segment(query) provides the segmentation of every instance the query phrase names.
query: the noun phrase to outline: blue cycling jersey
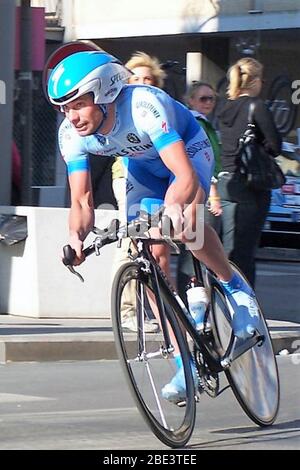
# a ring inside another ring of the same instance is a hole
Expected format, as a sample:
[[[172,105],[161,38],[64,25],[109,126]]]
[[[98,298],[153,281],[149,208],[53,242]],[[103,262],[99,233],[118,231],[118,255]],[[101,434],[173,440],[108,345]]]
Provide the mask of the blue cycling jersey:
[[[112,157],[125,157],[128,169],[128,180],[133,179],[142,187],[154,185],[157,177],[158,187],[160,179],[170,182],[174,176],[165,165],[160,157],[159,152],[177,141],[183,141],[188,155],[191,160],[200,182],[207,194],[213,169],[214,157],[209,139],[192,114],[186,107],[172,98],[162,90],[155,87],[143,85],[126,85],[115,101],[115,123],[113,129],[106,135],[98,133],[89,136],[81,137],[67,118],[61,124],[59,132],[59,143],[61,152],[67,165],[69,174],[78,171],[89,171],[88,153]],[[151,184],[151,175],[154,179]]]

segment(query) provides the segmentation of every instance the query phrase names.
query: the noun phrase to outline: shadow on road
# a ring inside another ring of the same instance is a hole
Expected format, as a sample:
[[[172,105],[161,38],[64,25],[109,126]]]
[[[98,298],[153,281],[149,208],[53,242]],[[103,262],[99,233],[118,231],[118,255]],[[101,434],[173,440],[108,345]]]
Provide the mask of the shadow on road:
[[[190,449],[207,448],[238,447],[261,443],[268,441],[275,441],[280,440],[281,442],[286,439],[295,438],[300,437],[300,419],[295,419],[297,420],[278,423],[266,428],[260,428],[257,426],[233,428],[223,429],[211,431],[211,435],[218,434],[235,434],[235,437],[222,438],[196,443],[189,446]]]

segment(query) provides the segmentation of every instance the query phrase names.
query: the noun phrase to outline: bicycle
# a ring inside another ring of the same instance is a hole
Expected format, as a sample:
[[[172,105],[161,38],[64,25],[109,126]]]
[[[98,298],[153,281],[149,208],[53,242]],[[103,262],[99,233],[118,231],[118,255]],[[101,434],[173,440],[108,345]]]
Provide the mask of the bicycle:
[[[279,382],[277,365],[267,325],[261,309],[259,323],[252,337],[245,341],[238,340],[233,334],[231,327],[231,317],[223,290],[215,274],[194,258],[195,277],[207,288],[210,298],[210,303],[206,313],[205,325],[211,324],[211,328],[204,328],[203,332],[199,333],[187,308],[156,262],[151,252],[151,246],[156,243],[167,243],[177,251],[177,245],[168,235],[162,239],[153,239],[148,235],[150,226],[156,225],[161,216],[160,212],[151,217],[145,213],[141,213],[140,217],[127,225],[127,234],[133,242],[136,249],[136,255],[130,250],[131,261],[122,266],[117,273],[113,283],[111,296],[112,304],[111,311],[113,328],[118,356],[131,392],[139,410],[156,437],[169,447],[182,447],[188,443],[194,428],[197,402],[201,393],[205,392],[211,397],[220,396],[219,381],[219,373],[225,372],[229,385],[241,406],[250,419],[260,426],[269,426],[275,421],[279,407]],[[162,398],[161,393],[162,387],[169,382],[176,372],[172,354],[176,346],[181,355],[186,387],[186,400],[176,405]],[[118,220],[113,220],[105,230],[95,229],[97,236],[92,244],[84,250],[86,257],[95,251],[97,255],[105,244],[121,240],[126,232],[126,227],[118,228]],[[126,289],[135,289],[137,324],[137,333],[128,332],[122,328],[121,308],[126,302]],[[154,315],[159,320],[160,332],[156,334],[146,334],[144,330],[144,320]],[[63,261],[72,272],[81,277],[71,265],[75,254],[69,245],[64,248],[64,257]],[[196,387],[191,365],[196,369],[197,387]],[[233,264],[233,269],[238,270]]]

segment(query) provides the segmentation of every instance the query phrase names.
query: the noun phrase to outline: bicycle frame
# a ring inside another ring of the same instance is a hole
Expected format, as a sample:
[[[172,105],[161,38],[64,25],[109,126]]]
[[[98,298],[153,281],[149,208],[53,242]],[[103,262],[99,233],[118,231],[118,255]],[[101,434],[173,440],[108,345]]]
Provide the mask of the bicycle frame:
[[[220,372],[223,368],[220,363],[220,359],[216,352],[211,347],[208,341],[205,341],[205,337],[198,332],[193,324],[193,320],[189,312],[184,303],[169,281],[167,277],[156,262],[150,250],[151,245],[159,243],[154,239],[149,238],[145,239],[135,239],[138,251],[138,257],[134,260],[141,263],[149,262],[148,271],[152,275],[153,285],[153,289],[157,299],[159,299],[158,304],[159,315],[165,344],[165,351],[171,351],[172,347],[166,321],[168,315],[161,298],[161,289],[163,289],[165,297],[168,303],[177,313],[178,318],[180,322],[192,339],[194,343],[203,353],[213,371]]]
[[[197,280],[210,291],[210,308],[209,312],[212,329],[199,332],[186,306],[158,264],[151,251],[151,245],[159,243],[164,243],[174,246],[173,240],[167,236],[159,240],[149,237],[149,220],[141,219],[128,223],[128,231],[119,228],[118,221],[114,220],[105,230],[93,230],[97,235],[93,243],[83,250],[86,257],[92,253],[99,255],[103,246],[119,240],[119,245],[123,237],[129,237],[137,248],[137,254],[128,253],[132,261],[121,267],[116,275],[112,288],[112,314],[113,328],[118,352],[123,370],[138,407],[154,434],[168,446],[177,447],[185,445],[191,436],[195,422],[195,404],[199,397],[194,394],[204,391],[213,398],[220,394],[218,374],[224,371],[230,386],[239,403],[250,419],[260,426],[269,426],[276,418],[279,407],[279,383],[277,367],[271,340],[263,314],[258,304],[259,326],[251,339],[241,340],[234,335],[231,323],[233,313],[228,303],[222,287],[215,274],[194,258],[194,269]],[[127,283],[135,280],[136,294],[136,313],[137,328],[128,334],[122,324],[122,296]],[[177,403],[162,395],[163,389],[174,379],[174,360],[178,349],[180,351],[187,393]],[[148,306],[160,322],[161,331],[156,338],[146,333],[144,326]],[[73,263],[76,253],[68,244],[64,249],[64,264],[81,279],[81,275],[74,270]],[[193,382],[193,374],[196,370],[198,377],[198,383]],[[175,413],[171,408],[174,404],[178,405]],[[239,272],[238,268],[232,264],[233,271]]]
[[[181,324],[190,336],[195,345],[202,353],[211,371],[218,373],[230,367],[231,363],[258,343],[263,343],[264,337],[257,330],[253,336],[245,341],[238,339],[232,331],[230,340],[227,348],[224,354],[221,358],[205,335],[199,333],[194,325],[193,320],[188,310],[179,295],[170,283],[166,276],[157,263],[151,252],[150,247],[155,244],[168,244],[174,247],[176,245],[170,237],[165,237],[161,239],[153,239],[144,235],[149,229],[148,213],[145,219],[135,220],[128,224],[128,235],[134,243],[137,249],[139,257],[133,258],[136,262],[144,263],[144,270],[152,275],[154,293],[158,302],[158,310],[165,342],[165,352],[168,353],[173,350],[171,343],[166,320],[169,314],[165,311],[160,292],[161,285],[168,303],[177,313],[178,318]],[[95,228],[94,232],[98,235],[91,246],[84,249],[85,257],[93,253],[99,254],[101,247],[119,240],[119,246],[125,233],[120,229],[118,220],[113,220],[108,228],[101,230]],[[65,246],[64,251],[65,257],[63,261],[70,271],[77,276],[83,281],[82,276],[74,270],[72,264],[75,254],[70,246]],[[212,272],[206,268],[209,287],[215,287],[222,292],[219,282]],[[193,257],[193,261],[195,274],[199,282],[204,285],[200,261]],[[158,219],[162,215],[160,210],[152,220]],[[143,233],[142,237],[136,234]],[[131,228],[134,234],[130,233]],[[140,231],[137,230],[138,226]]]
[[[193,342],[202,353],[211,371],[217,373],[223,371],[230,366],[232,362],[264,339],[258,332],[251,338],[246,341],[241,341],[232,334],[225,354],[221,358],[218,354],[212,347],[211,343],[207,338],[205,334],[201,334],[197,331],[192,318],[188,310],[179,295],[173,287],[166,276],[157,263],[151,252],[150,247],[155,244],[168,242],[150,238],[132,238],[138,250],[138,256],[134,260],[146,266],[142,269],[151,274],[153,284],[153,288],[156,299],[165,345],[165,353],[169,353],[173,351],[168,330],[166,319],[168,315],[162,301],[160,289],[164,289],[164,295],[168,303],[177,313],[178,319],[191,338]],[[198,280],[203,284],[203,279],[199,260],[193,259],[195,274]],[[208,270],[209,285],[220,287],[218,282],[211,272]]]

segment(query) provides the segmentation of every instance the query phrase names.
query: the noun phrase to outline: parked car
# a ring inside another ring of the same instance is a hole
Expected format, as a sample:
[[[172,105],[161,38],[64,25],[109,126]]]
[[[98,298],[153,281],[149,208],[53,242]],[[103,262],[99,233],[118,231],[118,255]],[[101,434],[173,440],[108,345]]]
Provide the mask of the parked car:
[[[283,148],[283,155],[278,158],[278,162],[286,176],[286,183],[279,189],[273,190],[269,211],[263,232],[262,243],[265,247],[267,244],[289,248],[300,248],[300,155],[298,152],[299,147],[295,145],[285,142]]]

